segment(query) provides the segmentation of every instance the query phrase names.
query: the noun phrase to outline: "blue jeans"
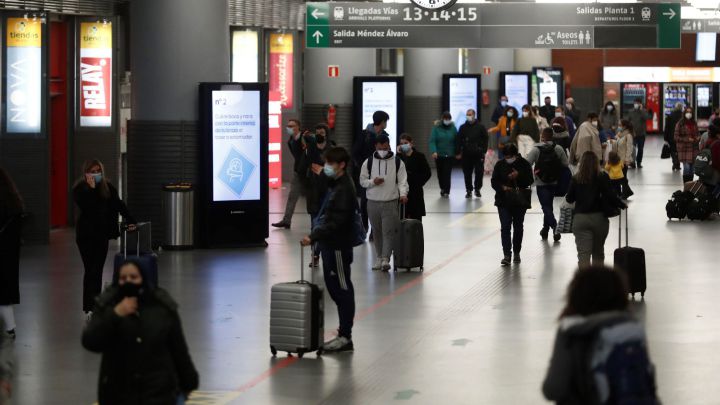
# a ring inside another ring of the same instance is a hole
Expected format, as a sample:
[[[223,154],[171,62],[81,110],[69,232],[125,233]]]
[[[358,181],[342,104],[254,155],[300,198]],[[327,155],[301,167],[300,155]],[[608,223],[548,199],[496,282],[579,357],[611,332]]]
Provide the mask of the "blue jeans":
[[[684,162],[682,163],[683,173],[683,177],[694,178],[694,164],[692,163]]]
[[[642,161],[644,152],[644,148],[646,137],[644,136],[639,136],[634,138],[634,142],[635,148],[633,152],[635,156],[635,161],[637,166],[641,166]]]
[[[554,230],[557,226],[557,222],[553,210],[553,204],[555,196],[556,184],[552,184],[550,185],[542,185],[536,187],[538,198],[541,205],[544,216],[543,223],[543,229],[553,228]]]
[[[505,256],[510,256],[513,251],[517,254],[519,254],[521,250],[523,237],[523,229],[524,218],[527,210],[525,208],[511,207],[498,207],[498,211],[501,224],[501,235],[503,251]],[[512,229],[515,233],[510,234]]]

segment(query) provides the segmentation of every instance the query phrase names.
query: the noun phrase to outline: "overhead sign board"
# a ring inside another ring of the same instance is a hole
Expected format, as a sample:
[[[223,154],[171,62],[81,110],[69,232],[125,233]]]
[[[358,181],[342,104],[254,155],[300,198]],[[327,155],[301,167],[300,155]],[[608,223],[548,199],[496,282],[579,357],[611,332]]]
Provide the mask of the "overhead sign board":
[[[682,20],[681,31],[690,33],[695,32],[709,32],[720,33],[720,19],[691,19],[687,20]]]
[[[322,3],[307,3],[306,24],[306,45],[311,48],[339,47],[344,48],[547,48],[559,49],[610,48],[680,48],[680,4],[638,3],[631,4],[505,3],[460,3],[439,11],[424,10],[411,4],[368,2],[336,2]]]

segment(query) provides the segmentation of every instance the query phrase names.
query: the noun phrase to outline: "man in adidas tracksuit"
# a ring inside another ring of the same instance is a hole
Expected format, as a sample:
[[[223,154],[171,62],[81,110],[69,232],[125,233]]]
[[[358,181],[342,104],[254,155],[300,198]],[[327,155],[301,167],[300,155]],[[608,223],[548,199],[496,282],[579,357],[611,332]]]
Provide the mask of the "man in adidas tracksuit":
[[[374,270],[389,270],[395,234],[399,225],[398,198],[402,204],[407,203],[407,197],[409,189],[405,166],[401,159],[392,153],[388,136],[380,134],[376,139],[376,152],[364,162],[360,171],[360,184],[366,191],[368,202],[368,216],[373,232],[376,251],[376,261],[372,268]]]

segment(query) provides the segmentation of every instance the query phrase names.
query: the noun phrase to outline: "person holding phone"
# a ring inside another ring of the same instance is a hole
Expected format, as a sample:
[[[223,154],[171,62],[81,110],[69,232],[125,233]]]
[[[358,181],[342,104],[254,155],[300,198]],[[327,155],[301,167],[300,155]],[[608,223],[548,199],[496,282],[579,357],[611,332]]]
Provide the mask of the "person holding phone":
[[[82,259],[84,267],[83,298],[83,309],[89,321],[95,302],[95,298],[100,294],[102,286],[102,275],[108,251],[108,240],[120,237],[118,215],[122,215],[130,231],[136,230],[136,222],[119,196],[117,189],[106,178],[103,163],[96,159],[85,161],[83,168],[83,177],[77,181],[73,189],[74,200],[80,210],[76,225],[76,240]]]

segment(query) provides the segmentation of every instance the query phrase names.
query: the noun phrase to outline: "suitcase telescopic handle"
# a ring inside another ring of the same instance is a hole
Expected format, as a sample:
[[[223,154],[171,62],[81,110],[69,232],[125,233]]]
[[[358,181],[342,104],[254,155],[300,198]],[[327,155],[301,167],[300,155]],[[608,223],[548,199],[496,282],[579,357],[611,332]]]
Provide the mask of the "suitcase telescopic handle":
[[[628,208],[627,206],[624,210],[620,210],[625,212],[625,218],[626,216],[625,225],[625,237],[626,247],[630,246],[629,245],[629,219]],[[622,246],[622,211],[619,217],[619,248],[623,247]]]
[[[300,258],[300,264],[301,276],[300,280],[301,282],[305,282],[304,274],[305,266],[305,248],[306,247],[301,244],[300,245],[300,251],[301,249]],[[310,274],[310,278],[309,283],[313,283],[313,273],[311,269]]]

